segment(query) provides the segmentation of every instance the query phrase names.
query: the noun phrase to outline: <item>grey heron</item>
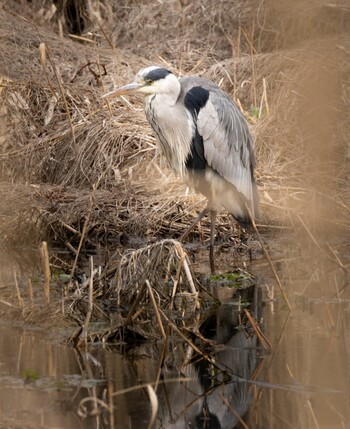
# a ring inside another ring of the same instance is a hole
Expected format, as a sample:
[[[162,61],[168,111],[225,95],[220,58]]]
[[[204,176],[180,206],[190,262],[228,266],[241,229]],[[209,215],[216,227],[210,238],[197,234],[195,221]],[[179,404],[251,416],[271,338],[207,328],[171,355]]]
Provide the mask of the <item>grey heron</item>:
[[[174,172],[188,185],[205,196],[208,200],[206,208],[199,214],[183,238],[205,214],[211,212],[210,257],[210,266],[213,274],[214,270],[214,233],[216,210],[224,208],[238,221],[246,223],[258,215],[258,194],[254,175],[255,159],[253,140],[246,119],[238,107],[225,92],[212,82],[200,77],[184,77],[178,78],[170,71],[161,67],[151,66],[142,69],[137,73],[133,82],[107,93],[102,97],[113,97],[135,92],[144,94],[145,98],[144,108],[147,119],[156,134],[161,150]]]

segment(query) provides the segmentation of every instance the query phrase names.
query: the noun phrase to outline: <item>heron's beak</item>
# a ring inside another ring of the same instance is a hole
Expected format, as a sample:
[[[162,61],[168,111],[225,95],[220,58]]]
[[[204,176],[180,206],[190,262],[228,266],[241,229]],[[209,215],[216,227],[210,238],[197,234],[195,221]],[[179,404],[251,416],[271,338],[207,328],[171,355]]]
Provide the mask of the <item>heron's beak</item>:
[[[102,98],[110,98],[123,95],[130,93],[135,92],[144,86],[144,84],[135,82],[131,83],[116,89],[103,95]]]

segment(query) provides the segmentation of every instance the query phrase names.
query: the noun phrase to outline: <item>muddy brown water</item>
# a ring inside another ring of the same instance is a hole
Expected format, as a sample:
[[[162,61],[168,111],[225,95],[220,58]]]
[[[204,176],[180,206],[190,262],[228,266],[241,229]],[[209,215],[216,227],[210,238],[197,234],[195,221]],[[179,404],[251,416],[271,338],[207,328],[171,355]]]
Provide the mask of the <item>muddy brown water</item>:
[[[253,261],[247,268],[256,275],[257,285],[250,299],[251,309],[262,322],[264,334],[271,344],[271,351],[264,350],[255,337],[240,329],[237,303],[233,300],[225,302],[206,324],[205,335],[224,345],[211,355],[218,364],[230,369],[230,378],[218,373],[213,366],[200,360],[183,367],[180,372],[169,366],[163,375],[168,382],[159,385],[156,390],[159,406],[154,428],[306,428],[350,428],[350,307],[349,278],[345,268],[349,266],[348,243],[345,237],[320,248],[310,241],[301,240],[299,236],[287,237],[280,234],[274,237],[269,234],[269,248],[279,275],[292,304],[292,312],[287,307],[265,260]],[[79,351],[65,345],[60,337],[56,339],[49,333],[3,321],[0,325],[0,427],[9,429],[26,428],[147,428],[151,417],[150,399],[146,388],[123,392],[128,388],[155,381],[158,373],[161,345],[154,343],[141,345],[123,352],[107,345],[96,345],[87,352]],[[10,259],[2,255],[1,288],[13,283]],[[194,353],[185,345],[178,345],[173,354]],[[110,394],[114,397],[112,413],[105,408]],[[174,382],[177,377],[190,380]],[[3,315],[5,303],[0,303]]]

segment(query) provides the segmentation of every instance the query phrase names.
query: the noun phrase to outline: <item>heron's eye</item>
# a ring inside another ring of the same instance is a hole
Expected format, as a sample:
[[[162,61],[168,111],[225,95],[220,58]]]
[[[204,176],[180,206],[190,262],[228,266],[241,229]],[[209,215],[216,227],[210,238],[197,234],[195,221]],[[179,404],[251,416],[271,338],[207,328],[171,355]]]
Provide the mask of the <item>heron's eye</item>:
[[[154,81],[150,79],[147,79],[146,81],[145,79],[145,83],[148,85],[152,85]]]

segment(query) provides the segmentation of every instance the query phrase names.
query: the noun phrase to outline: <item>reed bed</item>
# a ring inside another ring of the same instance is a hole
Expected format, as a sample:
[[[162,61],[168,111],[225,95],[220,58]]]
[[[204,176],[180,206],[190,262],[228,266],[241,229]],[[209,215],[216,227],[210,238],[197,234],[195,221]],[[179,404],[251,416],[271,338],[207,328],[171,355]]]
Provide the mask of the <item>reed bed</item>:
[[[90,1],[88,11],[82,2],[74,0],[54,9],[50,0],[30,5],[26,1],[10,2],[0,8],[0,35],[2,46],[0,57],[0,194],[2,200],[0,230],[6,242],[39,242],[43,240],[70,251],[69,265],[74,277],[78,270],[90,270],[86,262],[87,252],[108,245],[108,255],[114,255],[102,268],[104,275],[93,275],[93,302],[110,295],[118,306],[138,299],[148,304],[137,327],[143,335],[160,335],[143,328],[143,317],[157,318],[154,302],[167,309],[176,303],[171,298],[170,278],[177,280],[181,286],[178,299],[180,303],[199,291],[198,276],[192,273],[193,289],[176,241],[203,205],[204,200],[180,183],[159,155],[154,137],[144,117],[141,100],[137,97],[107,102],[100,97],[114,86],[129,82],[141,66],[160,64],[170,68],[179,75],[194,74],[211,78],[232,95],[250,122],[255,139],[258,164],[256,172],[263,214],[256,225],[294,227],[304,222],[301,228],[320,227],[349,233],[350,193],[348,183],[349,173],[349,74],[348,8],[336,3],[271,1],[221,2],[214,7],[212,1],[172,2],[166,9],[161,2],[138,2],[126,0],[115,5],[108,1]],[[88,310],[88,283],[83,289],[73,281],[70,291],[73,297],[85,292],[69,306],[82,323]],[[193,232],[197,240],[209,238],[208,220],[204,220],[201,229]],[[83,11],[78,23],[72,22],[68,7]],[[91,320],[102,316],[104,311],[95,306],[91,313]],[[115,335],[119,327],[106,334],[99,334],[99,338]],[[223,214],[220,218],[221,227],[227,225],[227,218]],[[243,232],[240,239],[248,241],[250,233]]]

